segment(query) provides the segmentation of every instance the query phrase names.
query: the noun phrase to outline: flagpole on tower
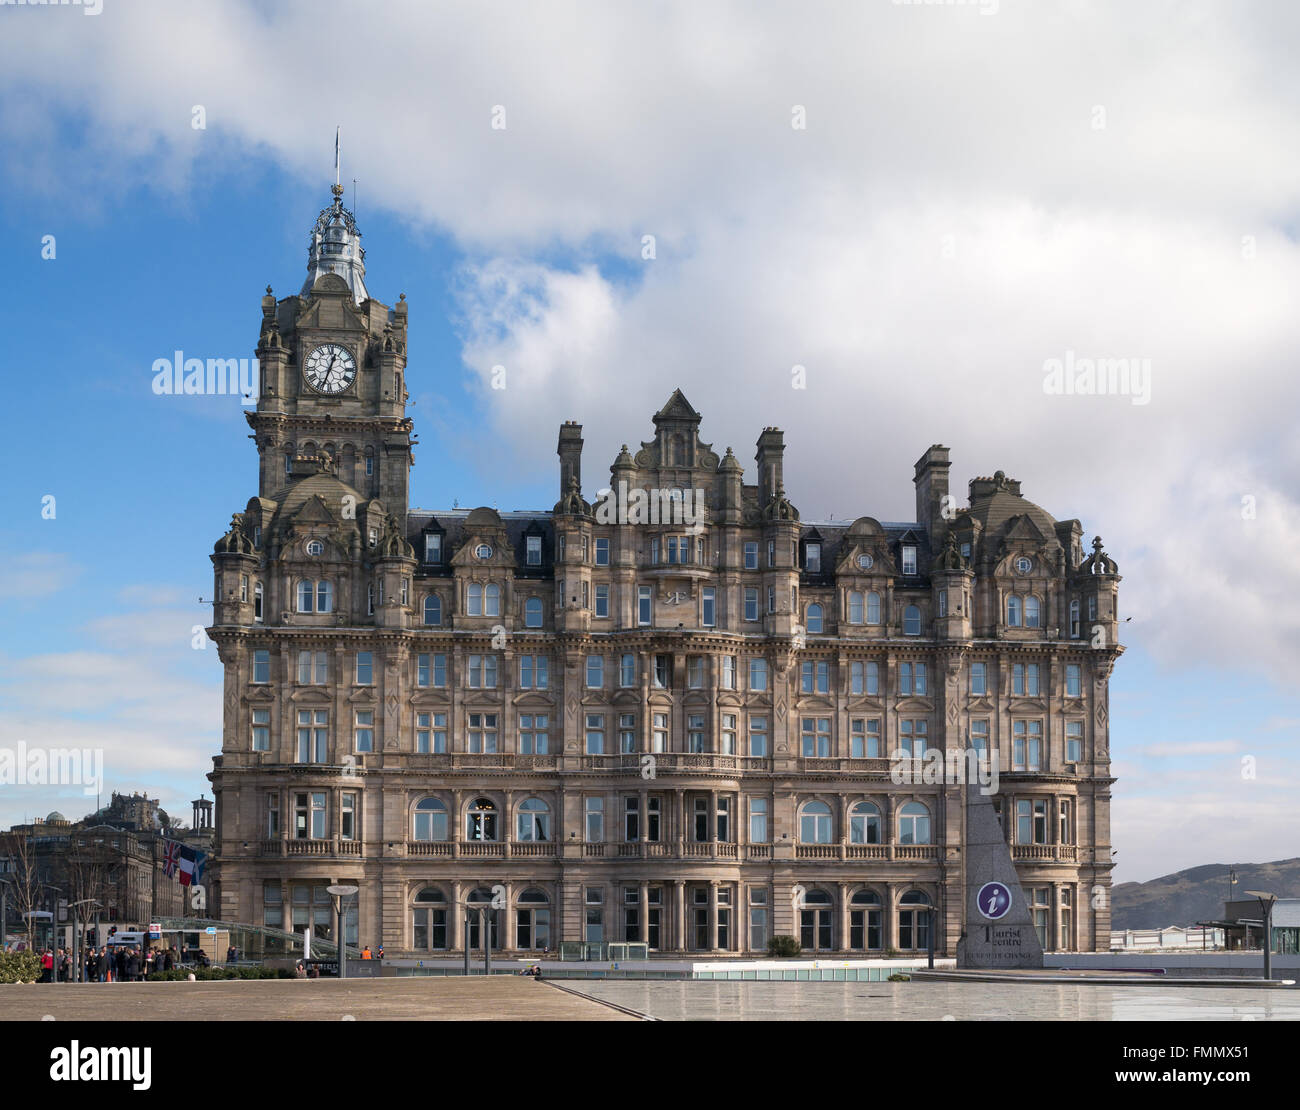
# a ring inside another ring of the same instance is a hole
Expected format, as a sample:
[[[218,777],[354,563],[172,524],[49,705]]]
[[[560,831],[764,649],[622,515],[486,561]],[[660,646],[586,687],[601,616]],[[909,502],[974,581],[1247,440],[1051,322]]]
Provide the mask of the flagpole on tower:
[[[341,185],[340,174],[340,147],[341,127],[336,126],[335,162],[336,166],[336,186]]]

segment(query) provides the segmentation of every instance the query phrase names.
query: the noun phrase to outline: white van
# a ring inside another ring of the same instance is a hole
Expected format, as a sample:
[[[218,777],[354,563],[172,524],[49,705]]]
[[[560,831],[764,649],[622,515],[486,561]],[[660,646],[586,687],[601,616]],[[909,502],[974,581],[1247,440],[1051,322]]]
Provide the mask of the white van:
[[[148,943],[148,933],[144,931],[120,931],[107,938],[106,943],[109,947],[122,946],[145,948]]]

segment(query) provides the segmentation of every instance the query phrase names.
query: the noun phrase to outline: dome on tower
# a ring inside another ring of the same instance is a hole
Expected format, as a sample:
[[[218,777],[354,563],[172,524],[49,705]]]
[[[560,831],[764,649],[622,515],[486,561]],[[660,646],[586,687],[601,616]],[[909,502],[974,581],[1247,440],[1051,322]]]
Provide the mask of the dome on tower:
[[[314,227],[309,245],[308,274],[301,291],[303,297],[309,296],[319,279],[328,274],[335,274],[346,283],[358,306],[370,298],[364,282],[365,266],[365,253],[353,214],[342,205],[343,188],[340,184],[332,187],[334,200],[331,206],[321,211]]]

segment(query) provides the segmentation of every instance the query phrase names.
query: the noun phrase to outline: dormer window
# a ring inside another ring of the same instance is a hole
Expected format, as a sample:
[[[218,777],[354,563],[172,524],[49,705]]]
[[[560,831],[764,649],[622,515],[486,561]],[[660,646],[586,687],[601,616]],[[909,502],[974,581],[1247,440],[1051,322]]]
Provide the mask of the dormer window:
[[[805,549],[805,570],[810,573],[820,573],[821,567],[821,543],[807,543]]]
[[[542,561],[542,537],[539,535],[531,535],[526,538],[526,564],[530,566],[540,566]]]
[[[376,547],[378,542],[378,529],[374,527],[370,527],[368,534],[368,542],[370,547]]]
[[[253,533],[253,542],[254,546],[260,548],[261,544],[262,528],[260,524],[254,526]]]
[[[917,572],[917,546],[909,544],[904,544],[901,548],[902,573],[905,575],[915,575]]]
[[[441,546],[442,535],[437,533],[427,533],[424,537],[424,562],[433,564],[440,563],[442,555]]]

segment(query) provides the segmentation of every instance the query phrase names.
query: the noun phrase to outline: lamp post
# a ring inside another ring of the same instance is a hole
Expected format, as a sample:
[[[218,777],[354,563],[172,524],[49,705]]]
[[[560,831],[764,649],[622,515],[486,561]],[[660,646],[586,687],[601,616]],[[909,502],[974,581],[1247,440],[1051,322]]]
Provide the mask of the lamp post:
[[[1271,979],[1271,922],[1274,905],[1278,897],[1274,893],[1251,890],[1246,890],[1246,894],[1256,897],[1260,901],[1263,921],[1263,929],[1264,979]]]
[[[357,894],[360,889],[356,885],[339,885],[327,886],[327,891],[333,900],[336,919],[336,944],[339,966],[339,978],[346,978],[346,946],[344,940],[344,900]]]

